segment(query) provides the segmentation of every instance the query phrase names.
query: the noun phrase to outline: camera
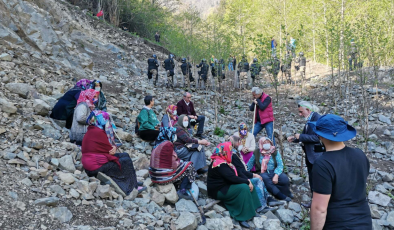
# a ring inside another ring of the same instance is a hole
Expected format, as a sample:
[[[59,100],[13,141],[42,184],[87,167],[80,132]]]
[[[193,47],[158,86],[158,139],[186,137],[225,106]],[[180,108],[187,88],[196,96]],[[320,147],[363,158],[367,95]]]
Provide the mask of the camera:
[[[326,150],[325,146],[321,143],[317,144],[315,144],[314,147],[314,152],[326,152]]]

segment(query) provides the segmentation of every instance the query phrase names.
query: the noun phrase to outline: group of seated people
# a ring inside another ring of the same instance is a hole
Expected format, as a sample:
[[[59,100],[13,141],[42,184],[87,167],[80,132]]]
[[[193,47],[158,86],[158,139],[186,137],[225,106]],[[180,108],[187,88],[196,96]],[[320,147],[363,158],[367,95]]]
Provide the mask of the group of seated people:
[[[176,186],[178,195],[181,198],[192,200],[190,189],[198,174],[207,172],[207,190],[210,197],[222,201],[234,219],[240,222],[243,227],[250,227],[247,221],[254,217],[273,209],[271,206],[280,205],[284,203],[276,200],[290,201],[293,197],[291,192],[287,175],[283,173],[283,165],[282,156],[271,140],[265,137],[260,138],[256,147],[255,138],[249,131],[245,123],[241,123],[237,132],[229,138],[228,142],[222,143],[217,146],[211,157],[211,163],[207,168],[204,148],[210,144],[208,141],[191,138],[190,129],[190,119],[187,115],[175,116],[176,106],[171,104],[167,109],[167,114],[162,118],[169,121],[162,121],[151,155],[149,172],[153,183],[161,185],[172,183]]]
[[[125,196],[129,195],[134,189],[138,189],[138,193],[146,190],[142,182],[137,182],[136,175],[132,161],[128,154],[119,152],[119,145],[115,140],[114,124],[111,121],[110,114],[107,114],[106,99],[102,91],[102,82],[96,80],[92,81],[85,79],[80,79],[73,88],[66,92],[64,96],[60,98],[52,111],[50,117],[57,120],[66,120],[66,128],[70,129],[70,141],[81,146],[82,156],[81,161],[87,175],[91,177],[96,177],[104,184],[108,184],[112,186],[118,194]]]

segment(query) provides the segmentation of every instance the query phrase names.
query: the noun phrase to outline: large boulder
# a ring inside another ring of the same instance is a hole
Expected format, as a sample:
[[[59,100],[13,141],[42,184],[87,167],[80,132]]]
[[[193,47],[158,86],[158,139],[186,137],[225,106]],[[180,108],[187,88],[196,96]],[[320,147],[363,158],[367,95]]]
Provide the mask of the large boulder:
[[[33,104],[34,110],[38,115],[40,115],[44,116],[48,115],[48,114],[51,109],[51,107],[44,101],[40,99],[35,99]]]
[[[73,216],[70,210],[69,211],[67,207],[57,207],[50,210],[50,213],[53,218],[58,219],[61,223],[67,222],[71,220]]]
[[[368,195],[369,202],[372,203],[382,206],[386,207],[390,203],[391,199],[390,197],[379,192],[375,191],[370,191]]]
[[[3,98],[0,98],[0,107],[2,111],[10,114],[13,114],[17,112],[17,109],[12,102],[10,102],[7,100]]]
[[[70,155],[65,155],[59,159],[59,167],[64,170],[66,170],[72,173],[76,171],[76,166],[75,168],[73,157]]]
[[[26,99],[28,96],[30,92],[34,91],[34,87],[28,84],[22,83],[9,83],[5,85],[6,89],[13,93],[17,94],[21,97]]]
[[[195,216],[189,212],[182,212],[176,221],[175,220],[176,228],[178,230],[192,230],[196,229],[198,225],[197,220]]]

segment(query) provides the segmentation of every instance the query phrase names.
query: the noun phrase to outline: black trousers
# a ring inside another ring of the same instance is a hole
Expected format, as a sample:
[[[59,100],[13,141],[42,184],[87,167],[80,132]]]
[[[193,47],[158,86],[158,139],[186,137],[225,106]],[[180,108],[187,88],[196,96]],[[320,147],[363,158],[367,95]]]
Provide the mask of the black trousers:
[[[289,179],[287,175],[283,173],[280,174],[278,178],[278,183],[276,184],[273,183],[272,178],[274,177],[275,173],[273,172],[270,173],[266,172],[261,174],[262,177],[267,190],[269,192],[273,195],[275,196],[279,193],[281,193],[289,197],[291,196],[291,193],[289,185]]]
[[[306,154],[305,155],[305,161],[308,173],[309,179],[309,183],[311,192],[313,195],[313,178],[312,174],[313,164],[309,162],[309,161]]]
[[[139,135],[142,140],[151,142],[156,140],[160,132],[159,130],[142,130],[144,131],[139,131]]]

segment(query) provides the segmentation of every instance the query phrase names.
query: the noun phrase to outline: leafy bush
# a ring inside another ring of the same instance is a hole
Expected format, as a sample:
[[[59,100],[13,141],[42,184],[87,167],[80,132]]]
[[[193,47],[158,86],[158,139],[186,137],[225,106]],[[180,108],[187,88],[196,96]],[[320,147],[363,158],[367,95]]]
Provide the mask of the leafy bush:
[[[214,135],[216,135],[220,137],[224,137],[225,133],[225,131],[218,127],[216,127],[214,131]]]

